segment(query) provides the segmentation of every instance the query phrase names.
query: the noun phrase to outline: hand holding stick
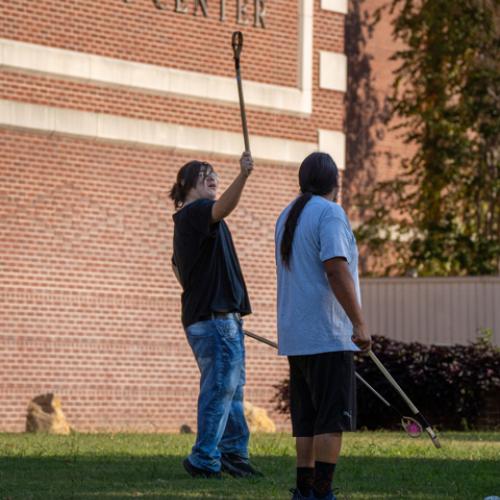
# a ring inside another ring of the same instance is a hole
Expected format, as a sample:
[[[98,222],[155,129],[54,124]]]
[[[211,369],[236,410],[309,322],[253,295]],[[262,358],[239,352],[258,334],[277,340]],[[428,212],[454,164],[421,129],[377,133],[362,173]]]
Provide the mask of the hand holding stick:
[[[370,348],[367,353],[385,377],[396,390],[407,404],[417,419],[402,415],[397,408],[394,407],[367,382],[362,376],[355,372],[356,377],[377,397],[387,406],[393,409],[400,415],[403,428],[407,434],[413,437],[418,437],[422,431],[421,421],[424,425],[425,430],[431,439],[436,448],[442,448],[438,438],[430,424],[420,412],[383,365]],[[243,333],[247,336],[272,347],[278,349],[277,343],[244,329]]]

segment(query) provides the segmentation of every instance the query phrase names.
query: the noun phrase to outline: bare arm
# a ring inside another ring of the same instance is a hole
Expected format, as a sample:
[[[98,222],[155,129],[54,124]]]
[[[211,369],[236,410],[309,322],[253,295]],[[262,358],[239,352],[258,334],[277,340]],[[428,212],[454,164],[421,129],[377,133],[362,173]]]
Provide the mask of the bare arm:
[[[250,153],[246,152],[245,151],[240,159],[240,172],[236,178],[215,203],[212,207],[212,223],[217,222],[228,216],[236,207],[239,201],[248,177],[253,169],[253,161]]]
[[[333,258],[324,262],[325,271],[327,275],[330,286],[335,296],[343,308],[353,325],[353,342],[363,351],[368,351],[371,347],[371,337],[365,330],[365,326],[361,309],[357,299],[354,283],[349,270],[347,261],[342,258]]]

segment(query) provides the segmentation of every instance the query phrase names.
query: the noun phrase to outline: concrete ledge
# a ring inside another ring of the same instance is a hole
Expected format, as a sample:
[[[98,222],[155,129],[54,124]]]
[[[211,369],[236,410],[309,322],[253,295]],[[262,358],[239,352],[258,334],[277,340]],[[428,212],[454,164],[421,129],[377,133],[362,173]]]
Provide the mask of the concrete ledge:
[[[65,134],[96,140],[106,140],[203,153],[219,154],[239,157],[244,148],[242,133],[230,132],[204,128],[199,128],[167,123],[136,119],[100,113],[86,112],[4,100],[0,100],[0,127],[17,128],[43,132]],[[280,164],[299,165],[305,156],[318,149],[318,144],[280,138],[257,136],[250,136],[253,157],[256,159]],[[328,135],[323,135],[324,147],[329,147]]]

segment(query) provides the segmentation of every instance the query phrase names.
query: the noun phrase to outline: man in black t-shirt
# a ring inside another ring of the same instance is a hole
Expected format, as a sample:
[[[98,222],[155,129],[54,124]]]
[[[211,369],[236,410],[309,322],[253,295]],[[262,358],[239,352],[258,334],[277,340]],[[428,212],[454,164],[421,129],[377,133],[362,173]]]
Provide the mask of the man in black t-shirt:
[[[192,160],[181,168],[170,194],[177,210],[173,217],[174,223],[174,251],[172,259],[173,270],[183,289],[182,298],[182,322],[201,374],[198,408],[197,438],[190,455],[182,462],[186,471],[193,476],[208,477],[220,477],[220,471],[224,470],[236,477],[241,477],[260,474],[249,463],[248,448],[249,433],[243,410],[243,386],[245,382],[245,351],[241,317],[252,313],[246,287],[229,229],[224,220],[236,207],[248,177],[253,170],[253,161],[249,153],[244,152],[240,160],[240,173],[216,202],[218,177],[209,163]]]

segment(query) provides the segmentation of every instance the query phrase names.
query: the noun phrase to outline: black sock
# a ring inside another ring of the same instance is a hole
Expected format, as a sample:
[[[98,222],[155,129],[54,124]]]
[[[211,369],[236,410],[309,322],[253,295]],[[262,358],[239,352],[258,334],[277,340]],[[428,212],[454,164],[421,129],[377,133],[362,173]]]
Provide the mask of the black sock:
[[[297,467],[296,472],[297,479],[296,485],[300,492],[304,496],[309,496],[311,492],[313,487],[314,477],[314,468],[310,467]]]
[[[336,464],[332,463],[322,462],[315,461],[315,474],[314,478],[313,489],[315,497],[320,498],[326,497],[330,491],[332,486],[332,482]]]

